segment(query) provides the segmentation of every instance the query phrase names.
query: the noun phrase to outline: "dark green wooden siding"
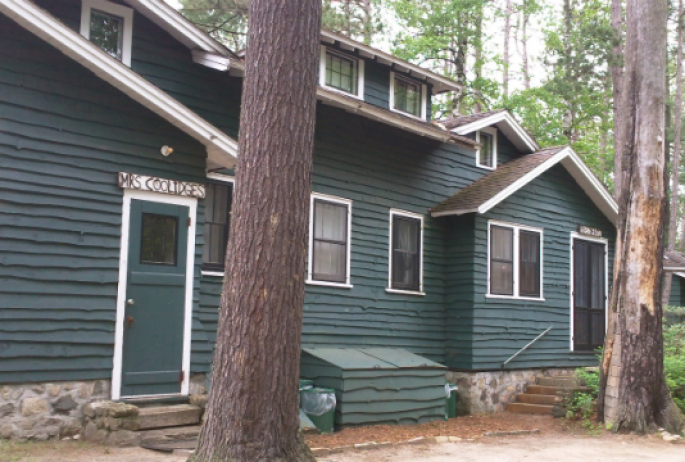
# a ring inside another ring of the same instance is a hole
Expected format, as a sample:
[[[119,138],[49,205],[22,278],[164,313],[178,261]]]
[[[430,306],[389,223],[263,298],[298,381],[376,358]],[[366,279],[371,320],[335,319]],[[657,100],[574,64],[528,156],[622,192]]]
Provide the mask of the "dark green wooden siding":
[[[116,184],[116,172],[127,171],[182,180],[204,182],[205,155],[204,147],[6,18],[0,15],[0,189],[0,348],[3,358],[0,362],[0,382],[89,379],[109,377],[111,373],[123,194]],[[199,339],[193,343],[194,369],[206,369],[211,356],[211,345]],[[174,155],[166,160],[161,158],[159,147],[165,144],[175,147]],[[196,262],[201,258],[202,226],[198,226]],[[196,282],[195,303],[200,299],[200,285]],[[194,332],[202,331],[197,318]],[[196,274],[199,283],[199,265]]]
[[[685,278],[680,277],[674,274],[672,276],[671,292],[669,298],[669,305],[674,306],[685,306]]]
[[[593,361],[592,355],[570,353],[570,280],[571,234],[581,224],[601,229],[605,237],[614,242],[615,228],[580,189],[564,167],[557,165],[484,215],[455,219],[456,225],[473,230],[474,243],[460,244],[458,240],[451,244],[456,248],[450,251],[450,255],[466,250],[465,245],[474,250],[472,282],[464,284],[459,298],[447,307],[449,323],[447,365],[457,369],[499,369],[503,362],[552,324],[553,330],[509,364],[508,368],[545,367],[565,367],[588,364]],[[505,300],[486,298],[487,286],[487,233],[488,219],[543,228],[544,237],[543,254],[544,301]],[[609,265],[613,260],[613,245],[609,245]],[[610,265],[608,275],[613,274]],[[471,296],[474,303],[467,302]]]

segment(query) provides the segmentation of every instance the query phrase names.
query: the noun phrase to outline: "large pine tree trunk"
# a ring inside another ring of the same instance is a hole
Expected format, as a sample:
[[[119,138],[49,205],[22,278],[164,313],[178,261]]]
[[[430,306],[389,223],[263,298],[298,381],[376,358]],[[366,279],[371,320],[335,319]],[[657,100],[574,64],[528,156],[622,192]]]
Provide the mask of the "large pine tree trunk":
[[[664,129],[667,15],[667,0],[628,0],[626,12],[626,70],[623,82],[622,120],[626,136],[623,151],[623,183],[619,204],[618,232],[614,284],[611,303],[612,312],[617,314],[612,352],[608,352],[611,367],[601,390],[604,420],[616,431],[648,432],[660,424],[670,431],[681,432],[683,423],[666,387],[663,368],[663,348],[661,290],[664,215],[665,211],[665,133]]]
[[[292,0],[288,1],[252,0],[249,9],[250,21],[239,139],[240,153],[237,170],[231,233],[228,248],[212,383],[206,421],[201,431],[198,449],[190,460],[197,462],[314,461],[299,432],[298,389],[300,345],[304,291],[305,258],[308,226],[321,14],[321,0]]]
[[[678,220],[679,200],[680,167],[681,147],[681,126],[683,107],[683,77],[682,73],[683,57],[683,29],[682,19],[684,10],[683,7],[683,0],[679,0],[678,15],[678,26],[676,56],[676,98],[675,103],[674,148],[672,152],[671,173],[670,204],[669,216],[668,239],[667,245],[669,250],[675,250],[676,246]],[[672,282],[672,274],[668,272],[665,276],[664,292],[662,300],[664,304],[668,303]]]

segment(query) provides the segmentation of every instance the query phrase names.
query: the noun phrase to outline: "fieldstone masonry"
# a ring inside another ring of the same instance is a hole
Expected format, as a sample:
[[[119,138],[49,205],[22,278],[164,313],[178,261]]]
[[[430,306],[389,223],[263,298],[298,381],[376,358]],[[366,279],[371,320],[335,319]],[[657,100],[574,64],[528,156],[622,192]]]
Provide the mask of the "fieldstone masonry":
[[[98,443],[114,446],[136,446],[140,441],[140,435],[136,431],[140,429],[139,410],[137,406],[109,401],[100,401],[86,405],[83,410],[85,416],[83,433],[84,439]]]
[[[574,369],[553,369],[540,369],[480,372],[446,372],[447,381],[458,385],[458,394],[457,411],[458,415],[483,412],[489,413],[496,412],[502,412],[506,410],[506,404],[515,401],[518,394],[524,392],[527,386],[534,384],[537,377],[553,377],[563,375],[570,375],[574,373]]]
[[[22,440],[47,440],[51,438],[70,437],[78,435],[82,432],[83,410],[88,403],[110,398],[110,382],[103,380],[98,381],[46,383],[13,385],[0,385],[0,438]]]

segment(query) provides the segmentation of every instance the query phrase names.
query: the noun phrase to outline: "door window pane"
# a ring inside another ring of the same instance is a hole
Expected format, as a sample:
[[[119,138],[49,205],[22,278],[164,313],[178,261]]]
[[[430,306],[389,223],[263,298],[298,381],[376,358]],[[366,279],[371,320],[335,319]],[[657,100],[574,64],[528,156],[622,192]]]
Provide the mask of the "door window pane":
[[[146,213],[142,213],[142,232],[141,241],[140,262],[145,264],[176,265],[177,249],[177,239],[178,221],[177,217]]]
[[[605,245],[576,239],[573,244],[574,272],[573,296],[574,304],[574,350],[593,350],[603,345],[605,330],[606,289]]]
[[[204,242],[203,257],[203,267],[207,269],[211,269],[223,271],[225,262],[227,243],[229,236],[233,186],[231,183],[208,183],[206,187],[206,195],[204,200],[205,208]]]
[[[357,61],[353,58],[347,58],[331,52],[326,52],[326,77],[325,82],[326,86],[332,87],[348,93],[357,95]]]
[[[120,17],[96,10],[92,10],[90,24],[90,41],[98,46],[107,53],[119,60],[122,61],[124,19]]]
[[[313,206],[313,232],[312,279],[321,281],[342,282],[347,282],[347,264],[348,238],[347,219],[350,207],[346,204],[342,204],[316,199]]]
[[[491,226],[490,231],[491,240],[490,245],[490,267],[491,271],[490,278],[490,293],[497,295],[514,295],[513,288],[513,241],[514,231],[510,228],[495,226]]]
[[[536,232],[526,231],[521,230],[519,234],[519,295],[531,297],[540,297],[540,234]]]
[[[392,252],[392,275],[391,288],[420,291],[421,236],[421,219],[393,215]]]

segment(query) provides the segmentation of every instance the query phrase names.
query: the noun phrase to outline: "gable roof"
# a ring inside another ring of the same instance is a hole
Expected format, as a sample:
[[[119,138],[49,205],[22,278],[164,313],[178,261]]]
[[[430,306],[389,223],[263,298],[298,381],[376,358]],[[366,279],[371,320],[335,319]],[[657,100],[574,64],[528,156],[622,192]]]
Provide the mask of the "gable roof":
[[[339,34],[323,29],[321,30],[321,40],[326,43],[333,44],[337,42],[342,49],[350,51],[358,51],[359,55],[366,58],[374,59],[380,63],[390,66],[397,71],[406,73],[419,80],[425,81],[433,85],[433,93],[437,94],[449,91],[461,91],[462,85],[450,79],[394,56],[390,54],[368,46],[362,43]]]
[[[431,209],[431,215],[435,217],[473,213],[485,213],[493,208],[557,164],[562,164],[600,210],[604,213],[611,222],[615,223],[618,213],[618,207],[612,196],[572,149],[567,146],[558,146],[544,149],[534,154],[527,155],[504,164]]]
[[[677,274],[680,273],[685,272],[685,255],[681,252],[676,251],[672,250],[665,250],[663,260],[663,270],[667,272],[673,272],[677,275],[681,277],[685,277],[685,275]]]
[[[496,125],[509,140],[515,145],[517,149],[523,153],[533,153],[539,150],[540,148],[534,139],[516,119],[510,112],[504,109],[468,115],[461,115],[440,121],[443,125],[460,135],[466,135],[486,127]]]
[[[236,161],[238,150],[237,142],[160,89],[65,25],[49,13],[27,0],[0,0],[0,12],[12,19],[24,28],[53,46],[88,69],[96,75],[200,142],[206,147],[209,161],[221,167],[233,167]]]

